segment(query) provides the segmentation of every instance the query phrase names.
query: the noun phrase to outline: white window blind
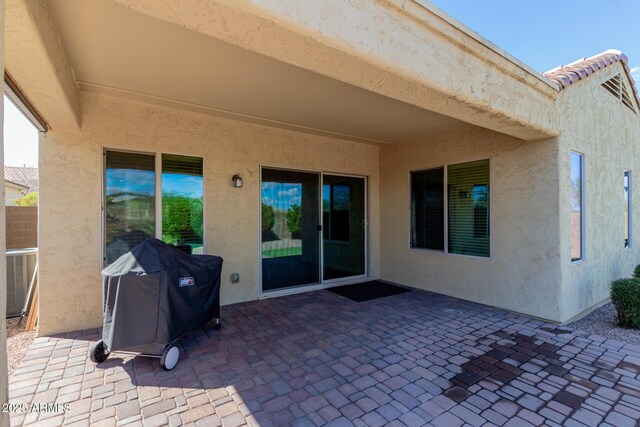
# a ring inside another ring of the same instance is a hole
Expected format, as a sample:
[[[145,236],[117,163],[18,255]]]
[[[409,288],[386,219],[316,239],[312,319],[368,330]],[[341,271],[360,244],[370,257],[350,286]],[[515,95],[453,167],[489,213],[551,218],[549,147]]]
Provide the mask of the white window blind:
[[[448,205],[448,249],[449,253],[488,257],[490,256],[489,185],[489,160],[482,160],[467,163],[451,165],[447,167]]]

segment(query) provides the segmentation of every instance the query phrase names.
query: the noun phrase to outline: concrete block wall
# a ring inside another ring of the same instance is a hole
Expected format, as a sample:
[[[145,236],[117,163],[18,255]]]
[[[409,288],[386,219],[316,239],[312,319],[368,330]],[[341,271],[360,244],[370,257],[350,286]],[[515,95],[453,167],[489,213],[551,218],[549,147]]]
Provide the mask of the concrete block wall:
[[[6,209],[6,250],[14,249],[31,248],[37,247],[37,243],[38,207],[29,207],[7,206]]]

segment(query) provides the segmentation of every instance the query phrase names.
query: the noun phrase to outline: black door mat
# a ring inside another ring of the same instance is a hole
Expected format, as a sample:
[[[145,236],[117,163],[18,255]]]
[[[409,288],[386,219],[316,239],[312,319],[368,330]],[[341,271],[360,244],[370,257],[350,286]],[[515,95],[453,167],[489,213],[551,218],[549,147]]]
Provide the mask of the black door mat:
[[[357,302],[361,302],[389,296],[410,292],[412,290],[375,280],[356,284],[340,286],[327,289],[327,291],[331,292],[350,299]]]

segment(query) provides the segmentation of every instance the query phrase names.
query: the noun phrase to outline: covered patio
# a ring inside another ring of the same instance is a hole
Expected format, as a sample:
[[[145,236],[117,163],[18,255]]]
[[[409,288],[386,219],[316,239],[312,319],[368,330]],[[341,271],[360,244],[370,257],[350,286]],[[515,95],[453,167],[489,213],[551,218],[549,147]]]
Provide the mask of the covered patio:
[[[438,426],[487,425],[600,425],[631,426],[640,418],[640,347],[601,338],[490,307],[419,290],[359,303],[323,290],[239,304],[223,307],[223,330],[199,330],[181,341],[180,363],[173,371],[164,371],[155,359],[115,355],[99,366],[88,361],[88,349],[100,332],[94,329],[37,339],[9,382],[11,402],[28,404],[46,402],[69,403],[68,411],[12,413],[11,425],[204,425],[208,426],[331,425],[434,425]]]
[[[4,70],[45,132],[40,133],[38,337],[11,379],[7,398],[5,377],[0,383],[0,401],[12,404],[11,425],[263,425],[580,425],[634,425],[640,417],[640,348],[556,326],[578,316],[606,299],[607,276],[631,270],[638,253],[612,240],[610,256],[625,251],[611,270],[607,261],[570,265],[568,230],[569,154],[585,129],[581,122],[620,123],[618,102],[608,104],[604,121],[570,113],[608,94],[594,78],[566,97],[553,82],[424,1],[349,2],[330,0],[302,5],[293,0],[202,1],[140,0],[49,1],[5,0]],[[223,330],[199,329],[180,341],[180,362],[172,372],[163,370],[158,360],[117,354],[97,366],[88,359],[90,346],[100,338],[102,318],[101,270],[133,246],[132,235],[155,238],[224,258],[221,287]],[[327,288],[368,280],[411,286],[411,292],[358,303],[331,293]],[[189,198],[188,214],[174,219],[168,201]],[[638,151],[630,144],[609,167],[618,168]],[[614,78],[623,65],[618,59],[597,78]],[[612,172],[608,182],[599,195],[619,184]],[[587,264],[603,270],[596,283]],[[164,232],[181,228],[178,238]]]
[[[378,28],[354,33],[323,25],[322,10],[301,11],[290,1],[287,14],[259,1],[234,8],[222,0],[184,7],[170,2],[155,2],[147,8],[137,2],[106,0],[86,2],[9,0],[7,4],[6,70],[44,122],[40,142],[41,204],[39,218],[40,276],[38,330],[39,336],[98,327],[102,319],[100,270],[122,254],[114,249],[134,235],[196,245],[198,250],[225,258],[221,290],[222,305],[368,279],[381,279],[500,307],[554,321],[568,321],[558,298],[557,218],[545,214],[557,210],[558,199],[528,188],[547,188],[558,181],[553,103],[559,92],[549,80],[428,5],[367,5],[366,10],[335,0],[332,5],[355,22],[380,22]],[[410,173],[449,167],[464,170],[480,166],[481,177],[459,182],[457,226],[461,234],[451,238],[451,248],[437,249],[448,239],[435,233],[429,245],[409,241],[409,234],[428,233],[422,222],[408,218],[412,199]],[[187,197],[200,207],[178,225],[168,204],[173,196]],[[285,216],[300,206],[300,230],[294,232]],[[193,191],[172,184],[172,175],[184,175],[182,183],[198,181]],[[408,44],[405,48],[386,47],[388,33]],[[163,232],[172,228],[183,230],[178,237]],[[469,196],[482,188],[484,201]],[[231,183],[234,176],[244,179],[241,188]],[[362,49],[370,43],[380,47],[365,53]],[[484,241],[481,253],[469,248]]]

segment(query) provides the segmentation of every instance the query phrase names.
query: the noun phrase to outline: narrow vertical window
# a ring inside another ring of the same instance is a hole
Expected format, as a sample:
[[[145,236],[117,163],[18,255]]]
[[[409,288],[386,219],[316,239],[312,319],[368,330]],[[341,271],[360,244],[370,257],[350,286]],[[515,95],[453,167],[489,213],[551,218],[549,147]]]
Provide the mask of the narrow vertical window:
[[[570,193],[571,215],[571,261],[578,261],[583,259],[584,208],[583,202],[584,198],[583,179],[584,181],[583,170],[584,163],[583,160],[583,155],[575,152],[571,152],[570,159]]]
[[[146,238],[155,236],[155,156],[151,154],[111,151],[105,151],[105,202],[104,206],[105,224],[104,230],[105,234],[105,263],[110,264],[137,244]]]
[[[188,253],[203,254],[203,158],[163,154],[162,159],[162,241],[179,246]]]
[[[624,170],[624,199],[625,203],[624,214],[624,244],[626,248],[631,246],[632,215],[631,212],[631,170]]]
[[[490,256],[489,190],[490,172],[488,159],[473,162],[451,165],[447,169],[448,205],[448,253],[486,257]]]
[[[444,251],[444,169],[443,167],[423,171],[411,172],[411,247]]]

